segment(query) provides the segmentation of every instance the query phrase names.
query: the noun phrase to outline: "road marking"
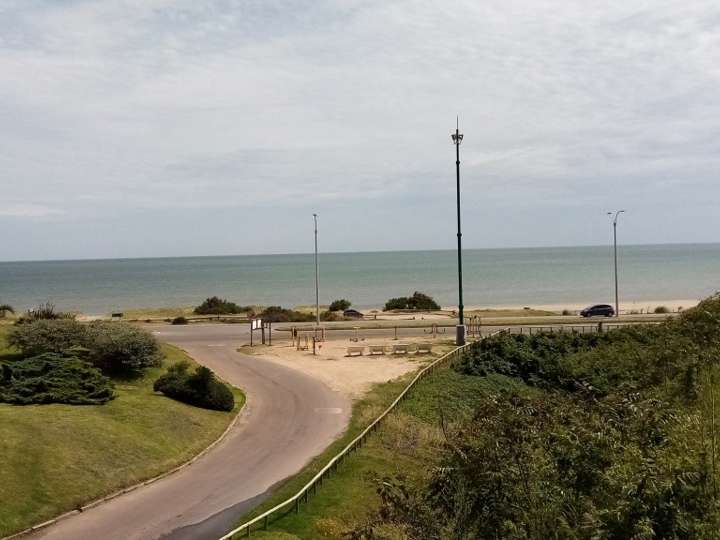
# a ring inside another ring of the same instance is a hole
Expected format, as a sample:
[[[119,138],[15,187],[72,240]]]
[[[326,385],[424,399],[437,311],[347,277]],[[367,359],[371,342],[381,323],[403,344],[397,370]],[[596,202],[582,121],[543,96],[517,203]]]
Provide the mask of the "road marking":
[[[220,344],[208,344],[207,347],[223,347],[227,346],[223,343],[218,343]]]
[[[316,408],[313,410],[317,413],[326,414],[341,414],[343,410],[341,409],[343,408]]]

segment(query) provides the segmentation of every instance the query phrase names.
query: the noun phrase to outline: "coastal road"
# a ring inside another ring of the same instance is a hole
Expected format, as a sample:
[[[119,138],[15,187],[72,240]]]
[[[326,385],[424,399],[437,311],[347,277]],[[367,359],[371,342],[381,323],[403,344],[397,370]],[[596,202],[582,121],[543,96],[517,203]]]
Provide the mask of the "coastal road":
[[[351,405],[347,398],[301,372],[258,358],[237,353],[236,348],[248,340],[247,325],[206,325],[149,327],[160,339],[183,348],[198,362],[212,369],[223,379],[246,392],[247,402],[237,422],[222,442],[193,464],[170,476],[40,530],[28,538],[48,540],[153,540],[214,540],[229,530],[240,516],[265,498],[273,485],[297,472],[313,457],[319,454],[344,431],[350,417]]]

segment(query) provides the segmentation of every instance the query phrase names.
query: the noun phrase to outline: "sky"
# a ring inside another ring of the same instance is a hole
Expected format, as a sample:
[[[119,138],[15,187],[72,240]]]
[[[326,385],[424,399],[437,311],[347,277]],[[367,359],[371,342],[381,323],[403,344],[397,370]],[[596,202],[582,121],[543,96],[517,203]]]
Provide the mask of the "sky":
[[[455,244],[455,150],[450,137],[459,114],[464,245],[470,248],[606,244],[613,233],[606,211],[625,208],[617,230],[622,243],[720,242],[720,4],[715,0],[631,0],[596,2],[564,0],[401,0],[341,1],[223,0],[0,0],[0,260],[94,258],[308,252],[313,250],[313,212],[319,215],[320,251],[360,251],[452,248]]]

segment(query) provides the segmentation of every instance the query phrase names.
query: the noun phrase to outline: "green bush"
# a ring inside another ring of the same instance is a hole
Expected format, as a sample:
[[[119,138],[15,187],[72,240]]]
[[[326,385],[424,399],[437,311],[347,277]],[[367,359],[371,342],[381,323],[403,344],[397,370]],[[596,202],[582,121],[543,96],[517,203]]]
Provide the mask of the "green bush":
[[[174,325],[187,325],[188,323],[188,319],[183,316],[179,316],[172,319],[171,324]]]
[[[267,322],[310,322],[315,320],[315,316],[311,313],[306,313],[294,310],[286,309],[279,306],[269,306],[262,311],[259,316],[262,319]]]
[[[392,298],[386,302],[384,309],[385,311],[398,310],[420,310],[424,311],[433,310],[439,310],[440,306],[435,302],[433,298],[421,292],[415,291],[411,297],[404,297]]]
[[[77,405],[96,405],[105,403],[115,397],[112,382],[98,370],[76,356],[69,356],[53,353],[48,353],[3,365],[0,380],[0,402],[22,405],[33,404],[61,403]]]
[[[350,308],[352,303],[346,299],[339,299],[333,301],[330,305],[328,310],[332,312],[333,311],[343,311]]]
[[[670,313],[670,310],[665,306],[658,306],[654,309],[654,313],[657,314],[665,314]]]
[[[89,338],[86,326],[72,319],[38,319],[11,328],[7,340],[10,345],[19,349],[24,356],[32,356],[44,353],[60,353],[74,346],[88,346]]]
[[[148,332],[125,322],[93,322],[88,327],[88,333],[89,337],[87,346],[90,350],[90,360],[105,373],[116,375],[134,375],[146,368],[161,365],[162,355],[160,347],[156,339]]]
[[[9,313],[14,314],[15,312],[13,308],[13,307],[8,304],[0,304],[0,318],[4,318],[8,312]]]
[[[216,379],[212,371],[206,367],[200,365],[192,375],[188,373],[189,366],[188,362],[179,362],[172,367],[154,383],[154,390],[179,401],[195,406],[214,410],[231,411],[234,407],[234,397],[232,391],[224,384]]]
[[[238,314],[248,312],[250,308],[241,306],[233,302],[215,296],[208,298],[199,306],[194,309],[195,314],[210,315]]]

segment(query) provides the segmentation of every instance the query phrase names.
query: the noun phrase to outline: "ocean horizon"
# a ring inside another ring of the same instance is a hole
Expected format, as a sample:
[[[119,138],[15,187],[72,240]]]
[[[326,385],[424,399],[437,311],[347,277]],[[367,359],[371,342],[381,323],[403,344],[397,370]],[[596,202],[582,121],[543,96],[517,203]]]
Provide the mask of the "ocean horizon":
[[[241,304],[280,305],[289,307],[314,303],[314,257],[312,253],[236,255],[0,262],[0,301],[21,310],[46,302],[53,302],[58,309],[93,314],[102,314],[136,308],[189,306],[198,304],[207,296],[218,295]],[[614,298],[612,246],[586,246],[464,249],[463,253],[464,303],[469,306],[534,305],[609,302]],[[442,305],[457,305],[457,256],[455,250],[411,250],[397,251],[320,253],[320,301],[324,304],[341,297],[348,298],[358,308],[379,307],[390,297],[408,295],[417,290],[430,294]],[[720,290],[720,243],[700,244],[658,244],[618,246],[621,302],[637,302],[646,300],[699,299]]]

